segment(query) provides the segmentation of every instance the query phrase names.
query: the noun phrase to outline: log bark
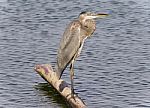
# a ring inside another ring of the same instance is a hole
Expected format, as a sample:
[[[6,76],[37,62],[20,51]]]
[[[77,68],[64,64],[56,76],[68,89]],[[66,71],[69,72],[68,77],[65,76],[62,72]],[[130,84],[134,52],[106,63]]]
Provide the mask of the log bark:
[[[50,64],[45,64],[41,65],[36,65],[34,68],[37,73],[38,71],[38,74],[40,74],[42,78],[43,78],[57,90],[61,95],[65,98],[72,108],[86,108],[86,106],[82,100],[75,94],[74,93],[74,98],[71,97],[71,90],[69,86],[64,80],[60,79],[57,78],[56,74],[53,70]]]

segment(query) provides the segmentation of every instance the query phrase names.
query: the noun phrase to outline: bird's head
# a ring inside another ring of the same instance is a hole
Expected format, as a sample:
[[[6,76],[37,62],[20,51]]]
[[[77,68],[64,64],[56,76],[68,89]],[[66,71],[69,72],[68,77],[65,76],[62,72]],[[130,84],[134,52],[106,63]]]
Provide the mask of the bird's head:
[[[79,20],[82,22],[86,22],[84,21],[92,19],[91,20],[98,18],[103,18],[109,15],[105,13],[98,13],[98,14],[90,12],[81,12],[79,16]]]
[[[78,19],[79,19],[79,20],[82,25],[82,26],[87,33],[86,35],[90,37],[91,35],[92,33],[93,35],[94,30],[95,32],[96,26],[95,19],[98,18],[103,18],[109,15],[104,13],[95,14],[97,13],[87,12],[81,12]]]

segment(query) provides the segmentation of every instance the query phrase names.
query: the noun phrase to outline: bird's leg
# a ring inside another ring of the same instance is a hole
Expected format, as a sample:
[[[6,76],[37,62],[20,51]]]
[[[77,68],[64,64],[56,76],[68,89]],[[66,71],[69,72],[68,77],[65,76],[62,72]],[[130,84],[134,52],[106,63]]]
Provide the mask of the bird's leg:
[[[74,89],[73,85],[74,73],[74,59],[73,59],[70,66],[70,73],[71,85],[71,97],[75,98],[74,97]]]

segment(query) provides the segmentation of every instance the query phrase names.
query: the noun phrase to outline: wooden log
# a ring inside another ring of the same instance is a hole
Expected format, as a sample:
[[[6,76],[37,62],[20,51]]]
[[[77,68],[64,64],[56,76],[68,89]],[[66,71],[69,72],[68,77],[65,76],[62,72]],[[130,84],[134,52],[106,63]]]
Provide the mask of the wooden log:
[[[38,74],[40,74],[42,78],[43,78],[55,88],[61,95],[65,98],[72,108],[86,108],[86,106],[82,100],[76,95],[78,94],[74,94],[74,98],[71,97],[71,90],[69,86],[65,81],[61,79],[59,80],[56,75],[56,74],[53,70],[50,64],[45,64],[41,65],[36,65],[34,68],[37,73],[38,71]]]

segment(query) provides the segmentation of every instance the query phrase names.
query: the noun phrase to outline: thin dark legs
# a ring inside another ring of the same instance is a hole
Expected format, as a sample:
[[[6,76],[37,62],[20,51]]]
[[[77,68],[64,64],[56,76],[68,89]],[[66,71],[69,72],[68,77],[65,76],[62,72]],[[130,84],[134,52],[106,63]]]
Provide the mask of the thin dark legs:
[[[74,58],[71,62],[70,69],[70,73],[71,85],[71,97],[75,98],[74,97],[74,88],[73,83],[74,85],[73,81],[74,77]]]

